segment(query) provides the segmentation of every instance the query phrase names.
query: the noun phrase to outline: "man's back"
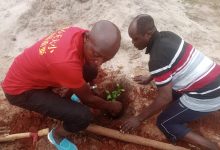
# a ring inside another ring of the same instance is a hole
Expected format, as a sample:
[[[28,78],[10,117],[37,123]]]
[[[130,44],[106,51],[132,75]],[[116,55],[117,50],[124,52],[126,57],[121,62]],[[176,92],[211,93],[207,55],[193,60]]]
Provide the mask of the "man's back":
[[[153,36],[153,40],[150,44],[150,49],[147,50],[150,52],[149,70],[154,77],[154,79],[158,87],[163,86],[171,82],[174,90],[186,94],[180,99],[185,105],[194,110],[203,111],[208,111],[215,110],[219,109],[219,101],[218,97],[220,96],[220,66],[214,62],[202,53],[194,48],[192,45],[186,42],[181,38],[177,35],[171,32],[164,31],[162,32],[158,32]],[[206,99],[206,101],[202,101],[198,99]]]
[[[83,45],[83,34],[85,30],[79,28],[71,27],[69,28],[61,29],[44,38],[29,48],[25,49],[23,53],[16,57],[6,76],[5,80],[3,82],[2,86],[5,92],[14,95],[19,94],[25,91],[32,89],[41,89],[49,87],[57,87],[64,86],[68,87],[70,86],[74,87],[74,85],[78,86],[84,83],[82,75],[82,66],[84,61],[82,53]],[[71,75],[65,75],[67,70]],[[65,83],[69,81],[71,83]],[[67,85],[69,84],[75,84],[73,85]],[[72,81],[69,80],[72,79]]]

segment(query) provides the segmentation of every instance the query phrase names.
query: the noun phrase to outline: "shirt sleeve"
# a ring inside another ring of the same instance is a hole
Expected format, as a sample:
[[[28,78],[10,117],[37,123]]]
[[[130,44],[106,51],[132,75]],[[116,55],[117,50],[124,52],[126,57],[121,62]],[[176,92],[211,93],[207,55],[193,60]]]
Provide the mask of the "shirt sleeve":
[[[48,67],[50,73],[53,80],[59,84],[63,87],[70,88],[78,88],[82,87],[85,83],[84,78],[83,80],[82,68],[79,64],[78,67],[76,64],[68,63],[53,63],[55,64],[50,64]]]
[[[156,85],[158,86],[156,87],[161,87],[166,85],[172,81],[172,72],[170,71],[167,72],[157,76],[154,76],[154,80]]]
[[[154,79],[155,83],[157,86],[158,87],[164,86],[172,81],[172,66],[170,66],[170,64],[175,53],[170,48],[165,42],[161,42],[153,49],[153,53],[150,56],[149,66],[149,70]]]
[[[184,49],[184,40],[177,35],[173,33],[168,31],[163,31],[165,32],[162,32],[159,39],[154,42],[156,43],[154,43],[150,53],[149,70],[152,76],[153,76],[157,86],[163,86],[171,82],[175,71],[175,66],[179,61],[182,57],[182,55],[184,52],[183,47]]]

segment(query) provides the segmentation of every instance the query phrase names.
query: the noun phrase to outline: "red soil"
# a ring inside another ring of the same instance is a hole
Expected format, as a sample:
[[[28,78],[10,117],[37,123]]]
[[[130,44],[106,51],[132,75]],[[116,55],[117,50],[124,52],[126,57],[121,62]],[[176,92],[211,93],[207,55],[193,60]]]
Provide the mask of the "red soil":
[[[117,73],[106,73],[102,71],[99,74],[98,79],[95,81],[98,86],[98,89],[102,97],[105,97],[104,93],[105,89],[112,90],[116,86],[116,82],[122,85],[126,91],[120,96],[118,100],[122,101],[125,107],[125,109],[122,115],[119,119],[113,119],[102,115],[97,117],[95,121],[96,124],[111,128],[117,129],[120,122],[125,119],[129,117],[138,113],[142,108],[151,103],[156,96],[157,92],[155,88],[148,86],[138,86],[134,83],[125,79],[125,78],[116,76]],[[73,135],[71,138],[76,144],[80,150],[111,150],[115,149],[124,150],[143,150],[154,149],[151,148],[123,142],[105,137],[98,136],[84,131]],[[41,129],[54,126],[60,122],[55,120],[27,110],[23,110],[18,114],[14,115],[12,119],[9,123],[0,122],[1,125],[9,125],[11,132],[11,134],[15,133],[28,132],[35,132]],[[193,122],[190,126],[197,131],[203,134],[207,133],[209,138],[216,136],[215,133],[220,133],[220,122],[219,115],[220,117],[220,112],[215,112],[206,117],[197,121]],[[156,115],[142,124],[137,131],[132,134],[135,134],[144,137],[160,141],[167,142],[163,134],[159,131],[155,125]],[[32,139],[24,139],[11,143],[5,143],[8,144],[15,144],[17,142],[20,147],[15,147],[14,150],[19,149],[26,150],[35,149],[32,143]],[[52,148],[46,138],[47,137],[43,137],[37,144],[36,149],[43,149],[48,150]],[[177,144],[185,147],[189,147],[188,144],[182,142]],[[5,112],[0,112],[1,116]],[[195,148],[190,147],[191,150]]]

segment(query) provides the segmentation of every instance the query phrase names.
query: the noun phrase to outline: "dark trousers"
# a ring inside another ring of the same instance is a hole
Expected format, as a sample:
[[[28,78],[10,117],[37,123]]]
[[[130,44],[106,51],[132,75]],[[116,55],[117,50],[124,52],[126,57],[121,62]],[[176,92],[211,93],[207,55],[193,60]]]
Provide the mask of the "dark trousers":
[[[77,132],[86,128],[90,123],[92,119],[92,115],[89,108],[86,106],[80,103],[74,102],[68,99],[62,98],[58,95],[52,92],[51,89],[45,89],[41,90],[33,90],[27,91],[19,95],[10,95],[6,93],[5,94],[5,95],[9,102],[13,105],[15,105],[28,110],[34,111],[47,116],[63,121],[63,126],[66,131],[73,132]]]
[[[158,117],[157,120],[157,125],[158,127],[170,141],[175,143],[178,140],[184,137],[190,130],[191,129],[187,128],[187,123],[202,117],[203,116],[208,114],[208,112],[200,112],[192,110],[183,105],[179,99],[181,96],[181,94],[177,93],[174,90],[173,93],[173,100],[161,113]]]

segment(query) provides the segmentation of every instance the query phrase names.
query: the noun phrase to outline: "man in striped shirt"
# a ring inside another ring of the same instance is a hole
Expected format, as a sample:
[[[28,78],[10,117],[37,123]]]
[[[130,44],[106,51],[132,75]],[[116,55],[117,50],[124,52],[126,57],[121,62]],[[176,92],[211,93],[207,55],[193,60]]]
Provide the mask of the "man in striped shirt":
[[[146,47],[146,54],[150,54],[149,69],[151,76],[147,78],[142,76],[135,77],[134,80],[141,84],[148,84],[153,78],[158,88],[158,96],[152,104],[145,109],[138,115],[127,120],[122,126],[122,131],[128,131],[137,128],[141,122],[147,119],[159,111],[163,110],[161,114],[158,116],[157,125],[160,129],[170,141],[174,142],[181,139],[203,148],[216,150],[220,148],[217,143],[211,141],[197,134],[186,127],[186,124],[212,112],[220,109],[220,66],[211,60],[180,37],[172,32],[166,31],[158,32],[154,24],[154,21],[152,17],[148,15],[138,15],[131,23],[128,31],[134,45],[137,49],[142,50]]]

